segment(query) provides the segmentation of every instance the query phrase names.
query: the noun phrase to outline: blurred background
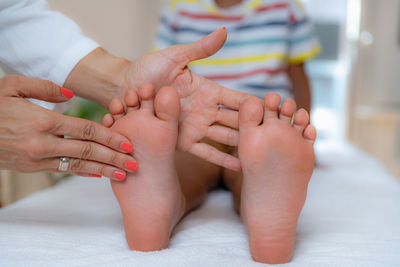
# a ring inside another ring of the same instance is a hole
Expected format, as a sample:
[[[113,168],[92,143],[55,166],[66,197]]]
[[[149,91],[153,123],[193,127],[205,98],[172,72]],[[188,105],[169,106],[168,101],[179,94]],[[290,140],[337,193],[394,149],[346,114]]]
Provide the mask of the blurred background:
[[[301,0],[314,23],[316,33],[323,47],[323,52],[316,58],[308,62],[306,66],[312,85],[313,108],[312,121],[317,127],[318,135],[317,145],[337,146],[348,141],[379,159],[395,176],[400,177],[400,71],[398,67],[400,60],[400,0],[377,1],[373,0]],[[87,35],[97,41],[112,54],[132,60],[150,51],[156,34],[159,15],[163,0],[116,0],[112,1],[100,0],[48,0],[50,8],[63,13],[76,21]],[[45,173],[35,174],[21,174],[13,172],[1,171],[0,184],[0,201],[3,206],[43,188],[50,187],[63,177]],[[106,111],[96,104],[78,98],[66,114],[100,120]],[[3,67],[0,71],[0,76],[11,71]]]

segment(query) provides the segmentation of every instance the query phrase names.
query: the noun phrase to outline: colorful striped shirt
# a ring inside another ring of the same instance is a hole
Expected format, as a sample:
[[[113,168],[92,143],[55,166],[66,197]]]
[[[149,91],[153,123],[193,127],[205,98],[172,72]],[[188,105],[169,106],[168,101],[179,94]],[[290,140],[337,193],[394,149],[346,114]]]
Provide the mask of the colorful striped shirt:
[[[287,72],[287,65],[292,64],[299,64],[317,55],[321,49],[318,41],[313,32],[313,27],[302,6],[297,0],[243,0],[241,4],[228,8],[219,8],[213,0],[168,0],[163,10],[155,46],[156,50],[163,49],[176,44],[185,44],[193,42],[224,26],[227,28],[228,38],[223,48],[214,55],[206,59],[195,61],[189,65],[192,71],[231,89],[242,91],[263,98],[266,93],[272,91],[278,92],[283,97],[292,96],[291,85]]]

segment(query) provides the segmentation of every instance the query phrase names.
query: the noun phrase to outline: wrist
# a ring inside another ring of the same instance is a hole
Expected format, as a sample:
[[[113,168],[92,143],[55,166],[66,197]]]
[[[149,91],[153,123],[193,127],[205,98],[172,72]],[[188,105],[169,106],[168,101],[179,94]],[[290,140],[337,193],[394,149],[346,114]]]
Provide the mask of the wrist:
[[[102,48],[97,48],[82,59],[72,70],[64,84],[64,87],[71,89],[79,96],[98,103],[106,108],[114,96],[115,97],[125,84],[126,73],[131,63],[131,62],[125,59],[113,56]]]

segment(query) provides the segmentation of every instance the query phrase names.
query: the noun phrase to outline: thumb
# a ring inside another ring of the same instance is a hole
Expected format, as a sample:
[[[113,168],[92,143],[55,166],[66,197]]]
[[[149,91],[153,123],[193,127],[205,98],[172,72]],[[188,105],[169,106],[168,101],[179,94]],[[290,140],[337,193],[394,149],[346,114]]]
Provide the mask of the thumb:
[[[27,77],[18,75],[9,75],[1,79],[0,87],[3,87],[10,96],[28,98],[32,98],[56,103],[68,101],[70,99],[74,96],[74,93],[70,90],[61,87],[48,80],[44,80],[32,78]]]
[[[178,45],[170,47],[171,51],[167,51],[175,55],[175,58],[177,58],[179,63],[181,63],[185,66],[192,61],[201,59],[206,58],[214,54],[221,49],[225,42],[227,38],[227,32],[225,27],[217,30],[197,41],[186,45]]]

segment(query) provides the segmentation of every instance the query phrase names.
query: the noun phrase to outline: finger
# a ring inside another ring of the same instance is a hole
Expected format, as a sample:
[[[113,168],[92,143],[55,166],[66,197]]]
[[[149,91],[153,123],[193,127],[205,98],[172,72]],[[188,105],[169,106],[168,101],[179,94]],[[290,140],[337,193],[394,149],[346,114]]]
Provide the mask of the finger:
[[[166,49],[164,52],[170,55],[180,63],[185,66],[192,61],[197,60],[208,57],[214,54],[221,49],[225,42],[227,37],[226,29],[222,28],[215,31],[201,39],[193,43],[185,45],[176,45]]]
[[[126,172],[125,171],[109,165],[103,164],[98,162],[83,160],[82,159],[70,158],[69,161],[69,167],[66,173],[70,173],[78,175],[81,174],[95,174],[103,176],[117,181],[121,181],[125,180],[126,176]],[[43,170],[48,171],[53,171],[60,172],[58,169],[60,161],[58,157],[57,158],[53,158],[42,161],[42,166],[48,166]]]
[[[214,147],[210,145],[203,143],[196,143],[192,145],[192,146],[189,150],[190,153],[208,161],[215,164],[234,171],[240,171],[241,169],[241,165],[239,159],[233,156],[218,150]]]
[[[239,110],[240,104],[249,97],[251,97],[251,95],[237,91],[226,88],[219,85],[216,85],[221,88],[220,89],[221,91],[219,95],[219,104],[235,110]]]
[[[220,143],[231,146],[236,146],[238,145],[239,137],[239,132],[236,130],[226,127],[218,125],[213,125],[208,128],[208,129],[206,137]]]
[[[220,108],[217,114],[217,118],[216,122],[225,126],[232,127],[230,128],[238,129],[239,125],[239,115],[238,111],[225,108]]]
[[[123,151],[129,153],[133,153],[133,147],[127,138],[118,133],[107,128],[98,123],[83,119],[71,117],[66,115],[56,114],[58,116],[57,121],[58,122],[55,128],[53,129],[52,134],[57,135],[71,136],[71,137],[80,139],[93,141],[101,144],[111,148],[118,151]]]
[[[70,99],[74,96],[74,93],[70,90],[61,87],[47,80],[36,79],[18,75],[8,75],[2,79],[3,87],[9,96],[17,96],[27,98],[32,98],[56,103],[68,101]]]
[[[127,154],[118,152],[102,145],[92,142],[79,140],[59,138],[56,143],[57,145],[50,155],[47,156],[52,157],[57,157],[63,156],[73,158],[78,158],[80,159],[94,161],[111,165],[126,171],[132,172],[137,170],[137,164],[135,159],[131,156]]]

